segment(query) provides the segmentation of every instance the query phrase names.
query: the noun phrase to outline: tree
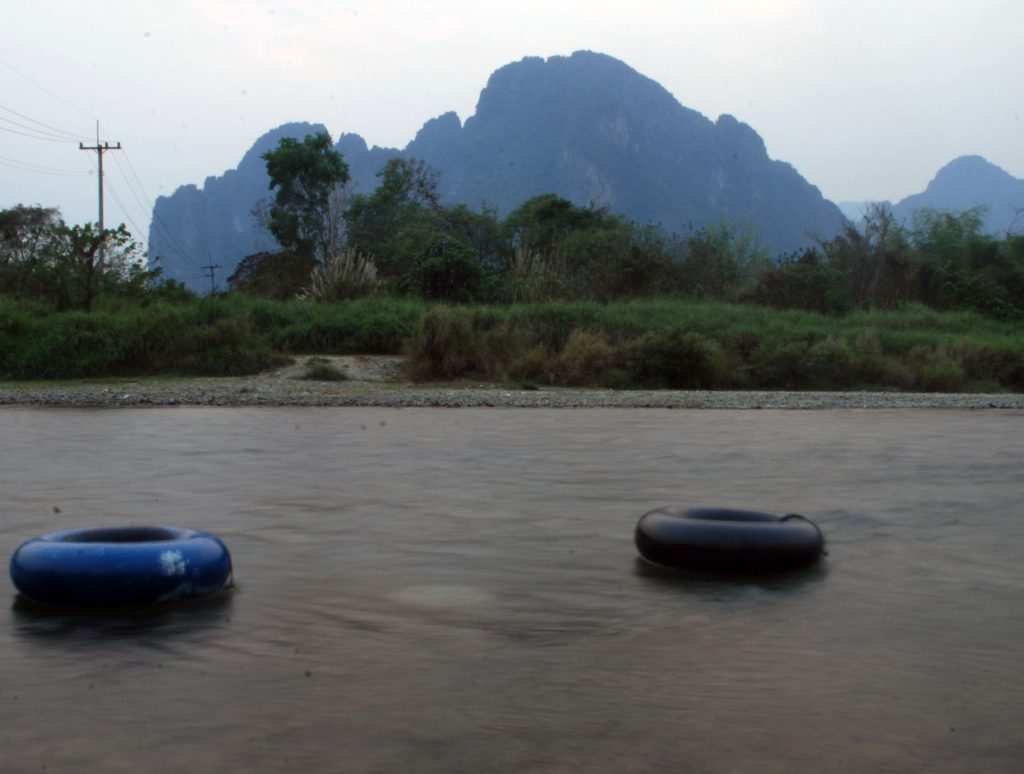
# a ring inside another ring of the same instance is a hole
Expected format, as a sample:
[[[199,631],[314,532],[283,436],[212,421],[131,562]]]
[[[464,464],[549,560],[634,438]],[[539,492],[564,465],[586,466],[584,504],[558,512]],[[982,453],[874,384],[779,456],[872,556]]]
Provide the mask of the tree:
[[[380,182],[372,195],[355,195],[346,214],[349,244],[374,255],[382,272],[392,278],[401,275],[441,237],[447,234],[444,209],[440,203],[437,191],[438,173],[420,160],[390,159],[377,174]]]
[[[93,225],[67,226],[56,209],[20,206],[0,211],[0,294],[40,299],[52,303],[59,309],[77,309],[89,311],[101,293],[137,295],[148,289],[159,274],[159,270],[146,270],[141,250],[123,224],[117,228],[100,230]]]
[[[53,227],[61,221],[59,213],[56,209],[18,205],[10,209],[0,211],[0,294],[18,297],[40,296],[40,284],[46,245]]]
[[[896,220],[891,208],[884,204],[873,204],[865,215],[860,229],[847,223],[840,234],[831,240],[820,244],[831,266],[846,275],[850,284],[853,301],[857,304],[870,307],[889,308],[903,301],[912,300],[915,283],[911,247],[906,229]]]
[[[652,235],[624,218],[597,207],[580,207],[555,194],[547,193],[530,198],[509,215],[504,224],[510,272],[518,273],[523,263],[516,258],[516,251],[540,257],[531,263],[538,268],[559,265],[565,268],[564,293],[570,297],[606,300],[617,297],[649,294],[660,283],[667,258]],[[522,276],[514,281],[521,283]]]
[[[283,248],[320,261],[339,250],[344,244],[343,222],[340,211],[344,208],[345,186],[349,180],[349,169],[341,154],[333,149],[330,135],[324,131],[304,138],[301,142],[294,138],[282,138],[275,149],[263,154],[270,180],[270,189],[278,189],[268,214],[268,228]]]
[[[589,230],[605,225],[607,219],[615,219],[602,209],[578,207],[568,200],[552,193],[537,195],[523,203],[506,218],[505,223],[507,238],[512,246],[522,246],[531,251],[549,252],[557,249],[560,242],[576,232]]]
[[[817,249],[809,248],[802,253],[782,257],[777,263],[766,266],[762,272],[755,287],[743,296],[745,301],[786,309],[804,309],[826,314],[841,315],[847,313],[852,306],[851,287],[847,275],[826,261]]]
[[[35,206],[17,205],[10,209],[0,211],[0,265],[15,262],[24,263],[40,253],[39,247],[46,239],[49,229],[61,221],[60,214],[56,208],[46,208]]]
[[[123,223],[115,229],[99,230],[91,224],[83,226],[69,226],[61,222],[52,228],[47,247],[47,263],[52,276],[54,297],[59,309],[76,309],[90,311],[96,298],[101,292],[144,287],[157,273],[145,270],[140,249]]]
[[[287,251],[262,252],[247,256],[241,260],[234,271],[228,278],[228,287],[233,291],[248,295],[273,298],[281,300],[293,298],[309,283],[311,274],[318,264],[314,258]]]

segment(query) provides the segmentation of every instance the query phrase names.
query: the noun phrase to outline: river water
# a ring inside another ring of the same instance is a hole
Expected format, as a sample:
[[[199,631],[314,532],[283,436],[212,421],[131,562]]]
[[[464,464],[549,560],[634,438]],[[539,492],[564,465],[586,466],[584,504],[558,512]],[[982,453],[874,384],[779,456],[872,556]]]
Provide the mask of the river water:
[[[637,772],[952,771],[1017,772],[1024,764],[1024,416],[1020,412],[397,409],[167,409],[140,410],[0,409],[0,550],[8,557],[28,537],[60,529],[111,524],[176,524],[218,532],[233,552],[237,589],[219,599],[150,614],[86,615],[42,611],[18,600],[12,586],[0,629],[0,771]],[[637,559],[631,530],[644,511],[666,504],[720,505],[805,514],[823,527],[830,555],[812,570],[761,578],[725,579],[659,571]]]

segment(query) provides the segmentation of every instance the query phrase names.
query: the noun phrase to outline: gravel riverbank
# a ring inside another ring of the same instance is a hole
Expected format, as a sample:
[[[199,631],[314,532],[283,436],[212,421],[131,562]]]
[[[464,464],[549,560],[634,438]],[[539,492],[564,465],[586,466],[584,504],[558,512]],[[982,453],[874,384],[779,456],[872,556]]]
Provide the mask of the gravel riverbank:
[[[1024,409],[1024,394],[952,394],[876,392],[815,392],[614,390],[557,388],[526,389],[472,382],[416,384],[403,380],[399,357],[329,357],[330,362],[348,377],[343,381],[311,381],[298,378],[305,372],[306,358],[301,358],[292,366],[259,375],[226,378],[114,379],[85,382],[0,385],[0,404],[77,407],[214,406],[314,406],[596,408],[786,409],[890,409],[895,408]]]

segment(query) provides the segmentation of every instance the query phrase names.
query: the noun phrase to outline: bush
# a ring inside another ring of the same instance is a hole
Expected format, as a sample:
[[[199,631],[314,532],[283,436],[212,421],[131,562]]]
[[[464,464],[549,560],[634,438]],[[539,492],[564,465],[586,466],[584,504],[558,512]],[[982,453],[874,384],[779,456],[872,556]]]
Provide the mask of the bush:
[[[319,302],[334,302],[364,297],[375,293],[380,289],[381,283],[378,277],[377,269],[372,257],[363,255],[354,248],[348,248],[339,254],[328,256],[322,265],[318,265],[312,270],[309,287],[300,293],[298,297]]]
[[[721,371],[721,359],[718,345],[694,332],[685,332],[679,328],[647,334],[627,348],[626,367],[632,382],[643,387],[682,389],[710,389],[720,384],[724,375]]]
[[[484,299],[488,290],[488,274],[467,246],[453,239],[445,238],[431,246],[404,279],[404,286],[419,296],[428,300],[455,303],[468,303]]]
[[[823,261],[817,251],[809,250],[796,259],[788,258],[765,270],[761,275],[756,285],[745,297],[746,301],[782,309],[802,309],[832,315],[843,315],[852,308],[852,292],[849,279],[845,273]]]
[[[605,385],[612,381],[612,372],[618,364],[619,354],[606,337],[597,333],[576,329],[570,334],[564,347],[552,365],[550,371],[559,384],[585,386],[596,386]]]
[[[317,266],[316,260],[310,255],[302,255],[289,251],[263,252],[247,256],[241,260],[227,281],[231,290],[248,295],[283,300],[296,297],[310,281],[311,274]]]
[[[406,367],[411,377],[418,380],[449,379],[462,377],[475,370],[477,353],[476,336],[470,317],[460,312],[443,307],[436,307],[423,318],[412,337],[409,348],[409,357]]]
[[[347,377],[344,372],[339,369],[328,360],[324,358],[315,357],[309,359],[306,363],[306,368],[304,373],[299,378],[312,381],[345,381]]]
[[[567,298],[571,292],[567,267],[564,257],[557,254],[547,254],[528,250],[520,246],[517,247],[501,281],[500,295],[504,301],[516,303],[535,303]]]

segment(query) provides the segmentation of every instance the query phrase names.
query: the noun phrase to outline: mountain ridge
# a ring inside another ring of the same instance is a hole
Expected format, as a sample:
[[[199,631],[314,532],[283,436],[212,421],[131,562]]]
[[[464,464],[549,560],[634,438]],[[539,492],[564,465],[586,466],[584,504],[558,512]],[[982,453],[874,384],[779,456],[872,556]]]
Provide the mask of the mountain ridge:
[[[984,207],[983,227],[988,233],[1001,234],[1008,232],[1015,225],[1024,226],[1024,180],[1016,177],[979,155],[965,155],[954,159],[941,167],[923,191],[900,200],[892,207],[896,217],[910,222],[916,210],[924,208],[946,211],[962,212],[975,207]]]
[[[754,129],[726,113],[713,121],[681,103],[661,85],[608,55],[580,50],[569,56],[528,57],[501,67],[489,76],[473,115],[464,120],[449,110],[427,121],[403,150],[371,146],[359,135],[342,134],[335,143],[349,165],[355,190],[367,192],[375,187],[375,174],[391,157],[418,158],[439,171],[439,194],[444,202],[492,206],[501,217],[536,194],[553,192],[578,204],[599,206],[643,224],[658,224],[670,231],[683,232],[725,220],[758,233],[764,246],[775,254],[792,251],[838,232],[844,220],[840,211],[788,163],[769,158],[764,142]],[[211,254],[229,273],[243,256],[274,247],[271,236],[258,233],[250,213],[259,199],[269,199],[268,181],[260,156],[284,136],[302,137],[323,125],[298,122],[283,125],[260,136],[235,169],[206,179],[202,188],[187,185],[156,201],[150,235],[150,256],[162,256],[165,274],[198,289],[202,280],[195,271]],[[165,233],[177,229],[174,240]]]
[[[895,203],[885,200],[844,201],[838,203],[839,208],[850,221],[858,224],[871,205],[878,204],[891,208],[898,221],[911,226],[915,211],[922,209],[960,213],[976,207],[984,208],[982,227],[988,234],[999,235],[1024,232],[1024,179],[1016,177],[980,155],[972,154],[958,157],[941,167],[923,191],[909,195]]]

